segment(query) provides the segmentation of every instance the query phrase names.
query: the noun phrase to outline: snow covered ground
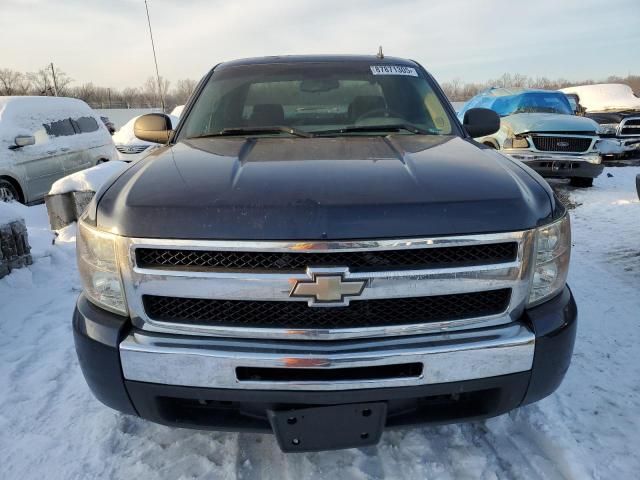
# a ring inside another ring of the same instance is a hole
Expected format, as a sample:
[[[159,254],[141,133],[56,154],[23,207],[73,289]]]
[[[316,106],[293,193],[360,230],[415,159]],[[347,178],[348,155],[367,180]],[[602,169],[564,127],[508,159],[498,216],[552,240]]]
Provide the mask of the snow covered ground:
[[[17,270],[0,281],[0,479],[168,478],[245,479],[387,479],[499,479],[512,478],[579,479],[638,479],[640,463],[640,207],[633,183],[639,167],[607,168],[592,189],[570,191],[571,199],[580,205],[572,212],[574,249],[569,280],[579,306],[579,330],[572,366],[558,392],[541,402],[489,421],[439,427],[422,427],[385,433],[378,447],[308,454],[282,454],[272,436],[262,435],[202,432],[164,427],[111,411],[92,397],[78,367],[73,344],[70,318],[80,286],[74,262],[74,226],[66,228],[53,244],[44,206],[20,207],[28,223],[35,263],[27,269]]]

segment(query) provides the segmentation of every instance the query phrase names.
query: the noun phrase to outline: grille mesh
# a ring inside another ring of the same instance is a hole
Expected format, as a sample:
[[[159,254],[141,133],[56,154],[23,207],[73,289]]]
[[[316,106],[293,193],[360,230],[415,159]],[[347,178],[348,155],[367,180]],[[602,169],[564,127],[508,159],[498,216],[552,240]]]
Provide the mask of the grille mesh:
[[[193,325],[294,329],[343,328],[385,326],[426,323],[438,321],[463,319],[498,314],[506,310],[511,296],[510,288],[489,291],[447,295],[408,298],[352,301],[348,307],[309,307],[306,302],[290,301],[243,301],[182,298],[144,295],[143,300],[147,315],[154,320]]]
[[[640,136],[640,118],[634,118],[636,117],[630,119],[626,119],[622,125],[620,133],[621,136]]]
[[[538,150],[543,151],[566,152],[584,152],[588,150],[592,142],[592,139],[588,137],[572,137],[550,136],[533,136],[532,138],[535,146]]]
[[[380,251],[311,253],[212,251],[139,248],[136,252],[137,266],[151,268],[188,267],[209,269],[303,271],[309,266],[319,267],[342,266],[349,267],[351,271],[360,271],[369,269],[422,268],[445,266],[451,267],[509,262],[515,260],[517,253],[517,242],[513,242],[453,247]]]
[[[121,153],[126,154],[138,154],[144,151],[148,148],[148,145],[116,145],[116,149]]]

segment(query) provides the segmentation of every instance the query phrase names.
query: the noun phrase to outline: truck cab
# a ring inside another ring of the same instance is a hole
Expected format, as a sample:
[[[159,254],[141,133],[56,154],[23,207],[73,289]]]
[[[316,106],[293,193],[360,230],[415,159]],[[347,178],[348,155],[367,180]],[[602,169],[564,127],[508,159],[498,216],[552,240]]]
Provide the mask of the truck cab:
[[[166,116],[154,113],[137,120],[134,131],[140,139],[164,144],[100,189],[78,223],[78,261],[84,288],[73,315],[76,349],[87,383],[97,398],[114,409],[163,424],[190,428],[274,433],[284,452],[347,448],[377,443],[383,429],[426,423],[448,423],[495,416],[547,396],[558,387],[569,365],[576,331],[577,309],[566,279],[571,248],[569,215],[543,179],[531,169],[472,139],[493,133],[500,124],[495,112],[470,108],[460,123],[438,85],[420,64],[410,60],[377,56],[296,56],[247,59],[219,64],[201,81],[175,129]]]

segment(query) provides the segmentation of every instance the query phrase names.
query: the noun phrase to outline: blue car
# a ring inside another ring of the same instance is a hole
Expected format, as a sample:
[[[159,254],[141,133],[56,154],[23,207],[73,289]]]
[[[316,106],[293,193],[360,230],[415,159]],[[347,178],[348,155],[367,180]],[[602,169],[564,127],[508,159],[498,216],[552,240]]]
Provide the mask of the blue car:
[[[462,122],[467,111],[472,108],[487,108],[496,112],[501,118],[501,127],[495,134],[475,139],[480,143],[499,150],[504,154],[523,162],[545,177],[570,178],[572,186],[587,187],[593,185],[593,179],[602,173],[601,157],[597,148],[598,140],[598,124],[591,119],[575,115],[567,97],[562,92],[521,88],[491,88],[480,93],[467,102],[457,114]]]

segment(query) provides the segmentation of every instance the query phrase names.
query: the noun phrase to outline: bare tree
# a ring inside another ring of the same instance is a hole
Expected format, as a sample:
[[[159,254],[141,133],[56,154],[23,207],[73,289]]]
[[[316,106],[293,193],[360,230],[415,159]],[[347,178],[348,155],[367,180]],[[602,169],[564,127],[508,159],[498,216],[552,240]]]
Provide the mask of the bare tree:
[[[29,89],[29,81],[23,73],[9,69],[0,69],[0,95],[24,95],[28,93]]]
[[[126,107],[127,108],[131,108],[136,106],[139,104],[141,95],[139,88],[132,88],[128,87],[123,89],[119,96],[120,96],[121,100]]]
[[[31,84],[32,93],[36,95],[52,95],[65,96],[70,93],[72,80],[66,73],[55,67],[55,85],[54,82],[54,77],[50,65],[35,72],[28,73],[27,75]]]
[[[177,81],[175,88],[172,91],[173,99],[176,104],[185,104],[188,99],[191,95],[195,89],[197,85],[196,81],[192,79],[185,79]]]
[[[95,103],[97,99],[97,93],[96,88],[93,83],[89,82],[74,88],[71,92],[73,96],[82,100],[90,104]]]
[[[142,88],[142,96],[146,107],[160,107],[162,104],[162,98],[166,98],[170,86],[170,82],[162,77],[159,80],[154,77],[149,77]]]
[[[178,104],[185,104],[197,85],[196,80],[186,79],[177,81],[173,89],[168,79],[160,78],[160,89],[156,77],[149,77],[141,87],[135,88],[130,87],[120,90],[97,86],[90,82],[73,87],[71,77],[56,67],[55,74],[58,95],[76,97],[84,100],[95,108],[124,108],[157,107],[161,105],[160,92],[164,98],[166,107],[168,111]],[[442,87],[450,101],[466,101],[482,90],[492,87],[524,87],[554,90],[575,85],[583,85],[597,83],[593,80],[571,81],[563,78],[551,79],[544,77],[529,77],[523,74],[506,72],[498,78],[483,82],[465,82],[459,78],[442,83]],[[0,95],[54,95],[53,77],[50,65],[40,70],[26,74],[5,68],[0,69]],[[627,84],[640,96],[640,75],[629,75],[622,77],[613,75],[600,82]]]
[[[31,93],[37,95],[54,95],[53,86],[50,80],[50,76],[47,73],[45,69],[41,69],[40,71],[27,73],[27,75],[31,85]]]

